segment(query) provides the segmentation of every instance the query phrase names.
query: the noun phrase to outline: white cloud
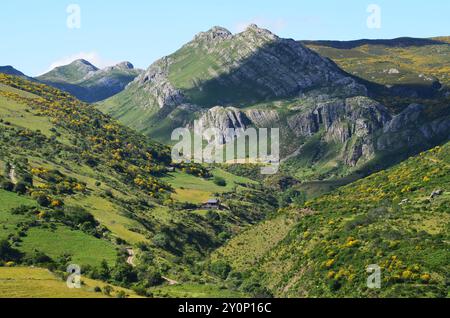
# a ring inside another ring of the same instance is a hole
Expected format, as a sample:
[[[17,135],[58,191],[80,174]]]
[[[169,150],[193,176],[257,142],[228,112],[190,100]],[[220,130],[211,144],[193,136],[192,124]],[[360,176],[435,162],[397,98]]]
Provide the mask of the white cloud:
[[[254,24],[255,24],[262,28],[265,28],[275,33],[279,32],[286,28],[287,24],[287,21],[283,19],[269,19],[261,17],[257,17],[247,21],[242,21],[235,24],[233,28],[233,31],[237,33],[245,31],[249,25]]]
[[[66,65],[71,63],[76,60],[81,59],[86,60],[95,66],[100,69],[119,63],[116,61],[109,60],[102,58],[97,52],[93,51],[91,52],[80,52],[69,56],[63,57],[53,62],[43,74],[57,67]]]

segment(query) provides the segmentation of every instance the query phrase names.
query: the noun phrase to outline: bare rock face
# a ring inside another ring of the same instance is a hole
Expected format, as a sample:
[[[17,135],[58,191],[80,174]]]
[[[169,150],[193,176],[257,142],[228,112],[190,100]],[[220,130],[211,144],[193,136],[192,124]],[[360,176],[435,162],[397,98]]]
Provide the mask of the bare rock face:
[[[186,102],[182,91],[176,89],[170,82],[168,78],[169,68],[171,62],[170,58],[166,57],[156,62],[146,71],[137,78],[133,83],[152,96],[153,96],[160,108],[167,106],[177,106]]]
[[[311,136],[318,132],[322,124],[323,125],[328,139],[338,142],[345,142],[354,135],[362,136],[370,134],[376,130],[382,128],[391,118],[387,109],[382,105],[366,97],[357,97],[344,100],[339,99],[317,104],[317,106],[311,110],[294,115],[288,119],[288,124],[298,137],[306,137]]]
[[[344,145],[353,138],[356,141],[347,146],[343,155],[346,165],[355,166],[361,158],[369,159],[375,153],[374,136],[374,132],[384,127],[391,119],[389,112],[384,106],[366,97],[355,97],[343,100],[339,99],[321,103],[309,111],[303,112],[288,118],[288,125],[298,137],[310,137],[319,132],[322,126],[324,130],[324,140],[328,142],[338,143]]]
[[[280,117],[277,111],[275,110],[267,110],[255,109],[251,109],[244,112],[247,117],[255,126],[260,127],[272,127],[280,122]]]
[[[215,26],[210,30],[206,32],[202,32],[195,36],[194,41],[206,41],[210,42],[218,40],[230,39],[232,37],[232,33],[228,30],[224,28],[219,26]]]
[[[393,151],[407,147],[419,147],[425,145],[434,139],[450,139],[450,116],[445,116],[432,120],[427,120],[426,112],[426,108],[424,105],[416,104],[411,104],[406,109],[396,116],[384,127],[382,135],[378,138],[377,145],[377,149],[380,150]]]
[[[210,128],[218,129],[221,135],[221,139],[220,143],[223,144],[227,143],[233,140],[234,134],[227,130],[231,128],[235,130],[237,134],[245,130],[252,124],[245,114],[238,109],[233,107],[225,108],[218,106],[208,110],[198,121],[197,129],[194,133],[201,134],[201,131],[204,131]]]

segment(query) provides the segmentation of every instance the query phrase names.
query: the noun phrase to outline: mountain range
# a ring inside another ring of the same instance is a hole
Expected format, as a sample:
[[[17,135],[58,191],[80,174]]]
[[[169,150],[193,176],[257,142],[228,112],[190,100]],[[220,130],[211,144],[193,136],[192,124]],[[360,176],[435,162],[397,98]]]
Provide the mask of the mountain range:
[[[280,37],[253,24],[237,35],[219,26],[200,33],[174,53],[151,64],[147,70],[137,70],[128,61],[101,70],[86,60],[78,60],[32,79],[9,65],[0,69],[0,296],[20,295],[24,297],[422,297],[448,297],[448,259],[450,192],[450,97],[449,66],[450,46],[448,38],[340,41],[299,41]],[[171,162],[171,130],[185,126],[195,133],[194,120],[203,128],[218,127],[227,142],[227,128],[280,128],[282,162],[279,174],[263,177],[257,164],[227,165]],[[65,289],[66,268],[70,264],[81,265],[84,284],[80,290]],[[382,272],[381,290],[367,287],[367,267],[377,265]]]
[[[155,62],[146,71],[136,70],[129,61],[101,70],[84,60],[78,60],[35,78],[41,82],[64,90],[87,102],[96,102],[99,109],[132,128],[166,144],[171,144],[170,135],[175,128],[186,127],[193,129],[195,119],[200,123],[199,129],[220,128],[225,141],[228,128],[245,129],[250,127],[281,128],[281,152],[283,159],[282,170],[304,181],[342,178],[351,180],[389,166],[423,150],[428,149],[446,140],[450,134],[449,86],[447,69],[450,45],[446,37],[425,39],[401,38],[392,40],[326,41],[298,41],[280,38],[267,30],[251,25],[244,32],[233,34],[220,26],[200,33],[176,52]],[[4,72],[23,74],[8,67]]]
[[[267,30],[251,25],[246,31],[234,35],[220,26],[201,33],[175,53],[157,61],[141,74],[122,92],[98,104],[99,109],[118,119],[124,124],[165,143],[170,143],[171,132],[178,127],[192,127],[195,119],[205,128],[215,127],[221,129],[225,140],[226,128],[281,127],[281,152],[286,160],[282,169],[303,180],[327,179],[367,173],[387,166],[448,139],[450,133],[449,96],[444,70],[441,78],[433,71],[416,74],[418,84],[405,81],[395,85],[406,70],[387,64],[380,74],[390,79],[389,83],[367,76],[358,77],[358,72],[350,68],[339,68],[335,61],[323,56],[324,47],[312,42],[303,43],[289,39],[282,39]],[[434,40],[404,40],[353,43],[350,47],[372,46],[369,51],[378,51],[395,45],[414,53],[418,46],[423,57],[425,51],[437,51],[435,61],[448,52],[450,44]],[[421,82],[430,82],[428,94],[424,93]],[[433,68],[445,67],[445,59],[440,59],[440,63]],[[384,58],[383,52],[379,53],[380,58]]]
[[[137,69],[129,62],[124,62],[103,69],[99,69],[86,60],[81,59],[74,61],[70,64],[58,67],[46,73],[34,78],[29,77],[11,66],[0,67],[0,73],[19,76],[53,86],[69,93],[86,102],[92,103],[104,100],[120,92],[143,71]]]

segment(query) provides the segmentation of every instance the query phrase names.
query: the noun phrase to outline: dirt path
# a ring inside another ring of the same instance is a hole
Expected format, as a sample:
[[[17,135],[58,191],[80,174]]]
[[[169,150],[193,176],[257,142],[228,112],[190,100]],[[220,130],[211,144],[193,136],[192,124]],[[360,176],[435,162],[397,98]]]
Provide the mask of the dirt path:
[[[170,286],[177,285],[180,283],[176,281],[166,277],[162,276],[162,278],[168,282]]]
[[[135,256],[134,250],[131,248],[127,248],[128,255],[129,255],[127,259],[127,263],[134,267],[136,266],[134,262]]]
[[[18,183],[15,172],[15,168],[16,167],[12,166],[11,167],[9,174],[10,181],[15,185]]]
[[[133,249],[131,248],[127,248],[128,255],[129,255],[126,262],[130,265],[134,267],[136,266],[134,262],[135,258],[135,253]],[[163,279],[168,282],[170,286],[176,285],[179,284],[178,282],[169,278],[162,276]]]

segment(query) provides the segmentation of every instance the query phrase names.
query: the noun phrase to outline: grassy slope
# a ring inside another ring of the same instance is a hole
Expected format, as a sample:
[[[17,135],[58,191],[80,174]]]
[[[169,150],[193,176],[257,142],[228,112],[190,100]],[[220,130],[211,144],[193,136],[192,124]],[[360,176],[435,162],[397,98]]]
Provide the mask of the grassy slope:
[[[120,93],[115,95],[108,99],[97,104],[96,105],[99,110],[119,120],[123,124],[132,127],[138,131],[144,132],[150,128],[148,127],[155,124],[150,119],[157,111],[150,100],[153,100],[146,93],[141,90],[135,88],[133,82],[127,89]],[[139,106],[140,104],[148,106],[144,108]],[[152,105],[148,105],[149,102]]]
[[[31,253],[36,249],[53,258],[55,258],[66,253],[73,255],[72,262],[81,266],[86,265],[99,266],[102,260],[106,260],[110,266],[114,265],[117,257],[117,252],[114,246],[109,242],[89,236],[80,231],[76,231],[63,227],[58,227],[54,230],[35,228],[29,230],[21,245],[21,250],[27,253]]]
[[[174,62],[170,67],[169,76],[169,80],[175,87],[184,91],[191,102],[195,104],[212,106],[220,103],[218,101],[230,101],[236,105],[242,100],[259,100],[263,98],[265,93],[261,94],[261,87],[256,83],[241,83],[241,85],[231,84],[223,85],[223,83],[215,82],[214,80],[226,75],[232,70],[224,59],[224,56],[236,59],[240,58],[236,53],[236,48],[243,46],[244,38],[237,36],[232,39],[226,40],[218,43],[211,50],[211,43],[206,44],[199,40],[199,45],[195,47],[189,46],[185,46],[172,55]],[[263,47],[267,42],[259,43],[259,47]]]
[[[244,298],[247,296],[245,294],[235,291],[225,289],[214,285],[190,284],[179,285],[167,286],[155,288],[152,291],[155,297],[174,298]]]
[[[65,83],[74,84],[78,82],[84,78],[87,74],[88,68],[84,69],[75,63],[71,63],[71,64],[55,68],[49,72],[38,77],[37,79],[41,81],[46,82]],[[92,72],[96,68],[92,66]]]
[[[69,289],[64,281],[58,278],[46,269],[36,268],[16,267],[18,268],[0,268],[0,298],[103,298],[108,297],[104,294],[94,292],[94,287],[98,287],[102,288],[107,285],[102,282],[82,277],[82,289]],[[113,290],[110,296],[114,296],[121,290],[131,297],[137,297],[133,291],[118,287],[112,286]]]
[[[92,237],[80,231],[74,231],[64,226],[59,226],[55,230],[48,228],[32,228],[27,231],[26,235],[18,245],[19,250],[26,253],[32,253],[36,250],[43,252],[52,258],[56,258],[64,254],[71,254],[73,262],[82,265],[91,265],[95,266],[99,265],[102,260],[107,260],[110,265],[114,264],[117,257],[117,251],[112,243]],[[30,206],[36,206],[35,201],[17,195],[0,189],[0,220],[1,224],[0,231],[0,239],[5,239],[11,234],[16,234],[18,226],[24,222],[31,221],[30,217],[19,215],[14,215],[10,213],[10,209],[23,205]]]
[[[269,287],[275,295],[294,297],[340,297],[344,296],[371,297],[448,297],[447,279],[450,273],[448,247],[450,236],[450,143],[410,159],[388,170],[376,174],[306,203],[306,207],[313,213],[302,218],[286,236],[277,244],[279,231],[267,234],[270,223],[277,224],[282,219],[276,218],[261,226],[244,233],[233,240],[216,255],[227,257],[237,271],[249,270],[248,264],[256,263],[261,276],[262,285]],[[378,264],[382,270],[382,289],[372,291],[366,287],[367,274],[366,267],[370,264]],[[257,242],[275,240],[274,244],[244,247],[238,242],[243,242],[250,235]],[[430,200],[430,194],[437,189],[443,190],[442,195]],[[253,249],[259,252],[248,253]]]
[[[224,260],[231,264],[233,268],[237,268],[242,271],[251,270],[257,263],[272,247],[277,245],[292,229],[295,224],[295,220],[300,214],[297,216],[293,213],[281,213],[271,219],[258,224],[250,228],[236,237],[232,239],[223,247],[215,251],[211,258],[213,261]]]
[[[126,173],[114,171],[106,160],[111,160],[111,153],[93,145],[89,146],[92,151],[100,162],[96,167],[89,167],[81,158],[80,143],[85,143],[87,138],[80,133],[62,114],[43,114],[37,104],[42,102],[39,93],[62,102],[57,107],[64,107],[67,96],[59,91],[3,77],[1,81],[13,81],[15,88],[4,83],[0,85],[0,130],[0,149],[2,149],[0,159],[0,181],[8,178],[4,171],[7,162],[19,162],[16,171],[20,180],[22,173],[37,167],[59,171],[64,175],[85,183],[87,189],[83,192],[66,195],[49,194],[64,201],[66,206],[82,206],[95,217],[97,221],[112,233],[104,240],[99,240],[80,231],[74,231],[50,220],[43,222],[43,226],[27,229],[25,235],[16,247],[28,253],[37,248],[52,257],[57,257],[66,252],[73,253],[73,260],[85,264],[97,265],[105,258],[110,264],[114,263],[116,247],[124,247],[116,242],[115,237],[126,241],[127,247],[146,241],[155,257],[156,266],[161,266],[163,272],[175,279],[184,272],[189,272],[187,265],[181,264],[174,254],[195,258],[202,257],[211,246],[220,242],[217,236],[221,231],[237,232],[243,227],[262,217],[262,210],[250,211],[250,204],[242,211],[242,217],[234,212],[223,212],[228,216],[220,224],[197,214],[168,206],[166,202],[150,196],[148,192],[137,187]],[[179,197],[175,194],[175,200],[184,201],[201,202],[188,191],[200,191],[204,198],[215,192],[225,193],[231,191],[236,182],[255,183],[249,180],[219,170],[215,170],[214,174],[221,176],[227,180],[227,187],[218,187],[211,181],[195,177],[178,171],[175,178],[167,177],[179,190],[182,186],[186,192]],[[11,234],[18,235],[16,225],[23,220],[30,221],[27,216],[11,216],[9,209],[18,205],[37,205],[29,196],[20,197],[14,194],[2,191],[3,198],[2,203],[3,209],[0,217],[11,220],[0,228],[0,237],[5,238]],[[177,250],[173,252],[154,246],[152,238],[163,231],[169,231],[174,237]],[[115,130],[121,133],[112,139],[115,144],[126,138],[130,138],[123,148],[145,140],[142,136],[135,134],[123,127],[118,126]],[[102,124],[104,118],[86,105],[70,105],[70,116],[88,115],[91,120],[98,115]],[[121,163],[125,168],[142,169],[142,164],[136,161],[140,155],[133,155],[128,158],[124,154]],[[30,192],[50,185],[47,181],[35,175],[33,179],[33,187]],[[41,134],[45,137],[38,148],[36,142],[30,142],[28,138],[37,138]],[[141,143],[136,148],[142,150],[146,149]],[[162,149],[152,143],[156,152]],[[105,195],[105,191],[111,191],[112,197]],[[96,136],[101,136],[104,132],[103,128]],[[25,132],[28,137],[19,139]],[[158,178],[161,183],[166,178]],[[68,240],[59,240],[63,236]],[[188,287],[182,287],[187,293]],[[24,84],[25,90],[19,89]],[[26,92],[36,90],[36,93]]]
[[[179,172],[169,173],[166,177],[162,178],[171,185],[175,190],[173,197],[176,200],[182,202],[199,203],[203,203],[218,193],[230,192],[238,183],[251,184],[255,184],[256,182],[248,178],[236,176],[221,169],[214,169],[211,173],[215,176],[223,178],[226,182],[226,186],[217,186],[212,180],[200,179],[191,175]]]
[[[23,205],[33,206],[37,204],[33,201],[9,192],[3,191],[5,190],[0,190],[0,239],[6,239],[11,234],[15,234],[16,230],[16,226],[21,222],[25,221],[26,217],[19,215],[13,215],[8,211],[11,209]]]
[[[100,197],[99,198],[100,191],[89,196],[80,197],[76,199],[68,198],[68,203],[85,206],[90,209],[99,222],[108,227],[114,234],[123,239],[132,243],[142,242],[146,240],[142,235],[129,231],[130,227],[135,226],[134,222],[120,215],[117,211],[120,207]],[[52,136],[50,129],[55,127],[47,117],[37,116],[35,112],[29,110],[28,106],[8,99],[0,95],[0,118],[11,123],[13,126],[26,128],[32,130],[39,130],[48,137]],[[93,187],[98,180],[89,176],[94,172],[87,167],[78,167],[74,166],[70,167],[59,165],[53,162],[49,163],[41,158],[38,157],[28,156],[29,161],[36,166],[59,170],[82,181],[86,182]],[[38,98],[36,95],[26,92],[1,84],[0,89],[6,91],[20,94],[20,96],[31,98]],[[71,132],[58,129],[62,134],[58,139],[61,143],[70,145]],[[100,190],[113,190],[109,185],[103,185]]]
[[[339,65],[344,70],[352,74],[370,81],[385,85],[408,84],[415,84],[428,86],[433,83],[420,74],[437,79],[448,87],[450,86],[449,68],[450,62],[450,45],[430,45],[420,46],[392,47],[384,45],[378,45],[368,44],[349,49],[340,49],[323,45],[310,44],[307,46],[323,55],[329,57]],[[393,72],[389,73],[389,69],[397,69],[399,73]]]

